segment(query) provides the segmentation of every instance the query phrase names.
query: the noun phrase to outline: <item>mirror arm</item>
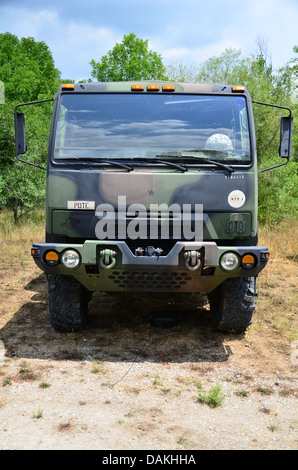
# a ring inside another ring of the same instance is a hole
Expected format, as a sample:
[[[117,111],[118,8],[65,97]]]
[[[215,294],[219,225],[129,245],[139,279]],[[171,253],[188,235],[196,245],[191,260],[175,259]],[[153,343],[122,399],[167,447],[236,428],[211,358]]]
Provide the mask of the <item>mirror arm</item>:
[[[24,103],[16,105],[14,111],[16,117],[17,114],[17,110],[19,107],[29,105],[41,103],[52,101],[54,101],[53,97],[52,99],[48,99],[31,102]],[[35,164],[33,163],[19,158],[18,154],[16,154],[16,159],[22,163],[28,164],[35,167],[45,170],[46,170],[46,168],[40,165]]]
[[[54,101],[54,98],[49,98],[51,99],[48,99],[36,101],[24,103],[19,104],[15,106],[15,113],[17,112],[17,108],[21,106],[23,106],[35,104],[41,103],[45,102]]]
[[[290,157],[283,157],[287,159],[287,161],[283,163],[261,170],[259,170],[259,173],[263,173],[263,172],[271,170],[285,165],[289,163],[289,161]]]
[[[289,116],[287,117],[292,117],[292,112],[290,108],[286,107],[273,104],[272,104],[261,102],[256,101],[252,100],[252,101],[253,104],[257,104],[266,106],[273,107],[281,109],[285,109],[285,110],[289,111]]]
[[[290,108],[282,106],[272,104],[261,102],[256,101],[252,100],[252,103],[266,106],[273,107],[281,109],[285,109],[285,110],[289,111],[289,113],[288,118],[292,119],[292,112]],[[289,155],[288,157],[284,157],[282,158],[286,158],[286,162],[270,167],[259,171],[259,173],[263,173],[263,172],[271,170],[285,165],[289,163],[290,157]]]
[[[21,159],[17,156],[16,158],[18,158],[16,159],[22,163],[28,164],[35,167],[45,170],[46,170],[48,169],[44,167],[33,163],[25,160]]]

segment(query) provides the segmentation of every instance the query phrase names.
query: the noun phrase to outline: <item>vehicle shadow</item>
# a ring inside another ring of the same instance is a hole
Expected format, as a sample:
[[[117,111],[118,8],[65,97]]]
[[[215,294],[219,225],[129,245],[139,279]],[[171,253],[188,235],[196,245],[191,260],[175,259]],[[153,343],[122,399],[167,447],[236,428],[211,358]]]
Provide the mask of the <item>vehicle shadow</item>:
[[[41,274],[23,288],[33,294],[29,300],[22,305],[0,331],[0,338],[4,343],[6,357],[80,361],[91,360],[97,361],[126,362],[134,361],[145,362],[226,362],[231,354],[231,349],[223,344],[226,337],[213,329],[208,304],[203,296],[190,294],[168,295],[153,294],[145,295],[143,293],[110,295],[106,293],[94,293],[89,306],[89,321],[84,331],[64,333],[55,331],[50,324],[47,309],[47,282],[45,274]],[[174,324],[152,323],[151,313],[157,311],[163,313],[165,309],[175,320]]]

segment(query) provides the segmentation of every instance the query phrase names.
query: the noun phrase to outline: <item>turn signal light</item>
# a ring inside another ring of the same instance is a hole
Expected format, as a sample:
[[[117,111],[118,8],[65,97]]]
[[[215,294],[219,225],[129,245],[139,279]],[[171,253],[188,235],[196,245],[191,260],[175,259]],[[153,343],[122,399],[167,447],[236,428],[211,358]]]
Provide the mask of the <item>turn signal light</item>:
[[[48,251],[45,255],[45,260],[48,265],[56,265],[58,264],[59,256],[57,252],[55,251]]]
[[[245,269],[250,269],[254,267],[256,263],[255,257],[251,254],[247,254],[242,257],[242,267]]]

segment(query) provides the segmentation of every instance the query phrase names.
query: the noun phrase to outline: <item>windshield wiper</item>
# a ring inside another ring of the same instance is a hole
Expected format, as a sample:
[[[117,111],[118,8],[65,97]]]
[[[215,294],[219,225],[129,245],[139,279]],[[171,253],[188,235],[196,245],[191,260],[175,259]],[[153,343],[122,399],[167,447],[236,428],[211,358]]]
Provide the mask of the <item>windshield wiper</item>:
[[[118,166],[127,169],[128,171],[132,171],[136,165],[137,164],[130,159],[130,163],[125,163],[121,162],[118,160],[112,160],[104,158],[86,158],[74,157],[73,159],[77,160],[78,161],[102,163],[109,163],[112,165]],[[138,160],[144,160],[147,162],[154,164],[155,162],[160,163],[161,163],[170,167],[173,167],[180,170],[184,172],[188,171],[188,169],[186,165],[185,164],[181,164],[159,159],[155,159],[143,158]]]
[[[113,166],[116,166],[127,169],[128,171],[132,171],[134,169],[132,165],[125,163],[120,162],[117,160],[112,160],[104,158],[85,158],[77,157],[73,157],[65,160],[70,161],[74,160],[77,162],[84,162],[85,165],[90,164],[90,166],[93,162],[98,163],[107,163]]]
[[[149,163],[153,165],[156,163],[160,163],[177,169],[181,171],[185,172],[189,171],[186,165],[182,163],[176,163],[172,161],[162,160],[164,159],[142,157],[138,158],[137,157],[134,159],[130,159],[131,164],[135,166],[141,165],[140,164],[140,162],[145,161],[143,162]]]
[[[216,161],[204,158],[204,157],[191,156],[187,155],[182,157],[193,159],[202,163],[208,163],[212,164],[229,171],[229,172],[233,172],[235,171],[233,167],[229,165]]]
[[[229,165],[216,161],[208,159],[208,158],[201,157],[189,155],[184,155],[180,156],[174,155],[165,155],[168,157],[173,158],[175,157],[179,159],[185,158],[186,159],[192,159],[197,161],[201,163],[207,163],[215,165],[230,172],[234,172],[235,171],[234,168]],[[166,156],[164,155],[157,155],[157,157],[163,156],[164,157]]]
[[[153,159],[152,162],[156,162],[164,164],[168,166],[170,166],[178,169],[184,172],[188,171],[188,169],[186,165],[184,164],[180,164],[169,161],[163,160],[156,158],[158,159]]]

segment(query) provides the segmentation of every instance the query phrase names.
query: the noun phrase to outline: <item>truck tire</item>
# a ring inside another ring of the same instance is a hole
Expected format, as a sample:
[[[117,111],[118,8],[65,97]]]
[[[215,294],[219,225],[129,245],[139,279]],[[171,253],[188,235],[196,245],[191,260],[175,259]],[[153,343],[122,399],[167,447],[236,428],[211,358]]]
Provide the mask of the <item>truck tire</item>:
[[[62,331],[79,331],[83,329],[87,322],[88,310],[88,303],[91,293],[75,279],[70,276],[52,274],[48,274],[48,292],[49,314],[51,325],[55,330]]]
[[[213,319],[214,325],[220,332],[239,333],[244,332],[252,322],[252,318],[255,307],[254,296],[255,298],[255,277],[240,277],[238,278],[231,278],[226,280],[212,292],[208,294],[211,312]]]

